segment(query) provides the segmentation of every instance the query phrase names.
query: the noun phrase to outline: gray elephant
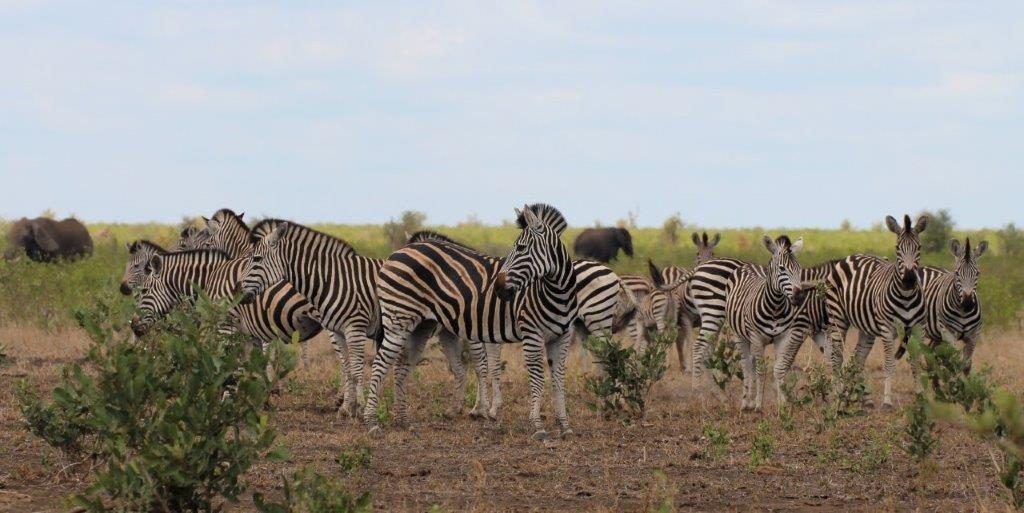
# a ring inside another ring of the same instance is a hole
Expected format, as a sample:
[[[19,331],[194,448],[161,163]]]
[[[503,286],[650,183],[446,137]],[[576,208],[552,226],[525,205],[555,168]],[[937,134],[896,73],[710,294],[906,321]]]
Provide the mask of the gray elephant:
[[[584,258],[606,263],[616,258],[620,248],[629,257],[633,257],[633,248],[631,234],[625,228],[590,228],[581,232],[574,242],[574,252],[578,258]]]
[[[11,226],[8,236],[8,248],[4,256],[8,260],[16,258],[22,249],[31,260],[39,262],[50,262],[62,259],[73,259],[90,256],[93,251],[93,241],[87,229],[78,220],[71,218],[60,221],[44,218],[27,219],[22,218]]]

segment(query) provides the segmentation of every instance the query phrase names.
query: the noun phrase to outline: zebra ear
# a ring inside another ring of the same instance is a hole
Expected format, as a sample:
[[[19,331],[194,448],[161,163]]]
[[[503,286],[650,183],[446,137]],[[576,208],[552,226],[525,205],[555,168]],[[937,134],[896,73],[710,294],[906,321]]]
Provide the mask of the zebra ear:
[[[240,212],[242,213],[237,214],[237,218],[240,220],[244,218],[245,213],[244,212]]]
[[[201,216],[202,221],[203,219],[204,224],[208,226],[210,222],[210,219],[205,217],[206,216]]]
[[[146,269],[147,274],[158,275],[162,271],[163,263],[163,257],[158,254],[154,254],[151,258]]]
[[[700,237],[698,233],[694,232],[692,235],[692,240],[695,246],[700,247],[701,247],[701,241]]]
[[[790,247],[790,253],[795,254],[802,250],[804,243],[802,237],[796,240]]]
[[[959,257],[962,255],[962,250],[960,241],[957,239],[950,239],[949,243],[949,247],[951,252],[954,256]]]
[[[127,250],[130,254],[132,254],[136,251],[137,245],[137,241],[133,241],[125,244],[125,246]]]
[[[765,234],[763,236],[763,242],[765,247],[770,253],[774,254],[776,249],[776,245],[773,239],[769,235]]]
[[[715,233],[709,245],[709,247],[716,247],[719,243],[721,239],[721,234],[719,233]]]
[[[914,232],[919,234],[925,230],[927,226],[928,221],[928,217],[925,215],[923,215],[918,218],[917,222],[914,227]]]
[[[266,236],[266,239],[269,245],[273,246],[277,244],[284,235],[286,235],[290,227],[290,223],[285,221],[280,223],[271,233]]]
[[[897,220],[892,216],[886,216],[885,221],[888,228],[891,232],[895,234],[899,234],[902,232],[902,228]]]
[[[976,259],[982,255],[987,249],[988,245],[987,241],[983,240],[979,242],[977,247],[974,253],[974,258]]]
[[[522,214],[527,224],[527,227],[535,231],[543,231],[543,224],[540,219],[529,207],[524,205],[524,209],[522,210]]]

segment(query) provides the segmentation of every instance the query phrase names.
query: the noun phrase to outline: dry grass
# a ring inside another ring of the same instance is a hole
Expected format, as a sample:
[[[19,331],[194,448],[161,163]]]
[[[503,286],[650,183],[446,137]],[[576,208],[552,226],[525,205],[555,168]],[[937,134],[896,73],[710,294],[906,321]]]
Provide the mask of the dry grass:
[[[695,395],[674,361],[668,377],[656,386],[647,422],[631,428],[604,421],[585,407],[578,361],[573,362],[569,385],[570,418],[577,436],[569,440],[540,443],[529,441],[525,372],[519,347],[507,347],[503,419],[497,423],[444,417],[451,379],[439,351],[432,348],[414,376],[410,403],[413,426],[406,430],[390,427],[380,439],[367,439],[362,425],[333,415],[338,366],[324,336],[313,341],[313,368],[297,370],[276,402],[276,422],[294,457],[290,464],[258,464],[249,478],[253,488],[275,495],[283,474],[308,463],[356,491],[370,490],[380,511],[425,511],[436,503],[447,511],[575,510],[602,511],[650,511],[667,499],[678,510],[865,510],[1006,511],[1004,491],[999,485],[990,447],[957,430],[941,429],[939,451],[932,461],[918,466],[901,448],[903,411],[873,411],[865,416],[844,419],[816,433],[820,415],[816,407],[795,411],[795,429],[787,432],[774,407],[774,393],[769,386],[766,413],[742,414],[738,412],[738,382],[729,386],[727,404]],[[10,327],[0,330],[0,337],[17,363],[0,374],[0,511],[58,510],[62,497],[83,486],[81,473],[23,429],[13,392],[18,375],[47,387],[55,383],[61,363],[83,356],[87,337],[75,330],[57,333]],[[976,351],[976,362],[992,364],[996,379],[1020,391],[1024,359],[1018,349],[1020,334],[989,336]],[[767,464],[751,469],[748,455],[759,420],[768,420],[775,451]],[[373,451],[370,466],[345,473],[336,462],[339,452],[366,445]],[[731,441],[716,458],[707,457],[702,432],[707,424],[728,433]],[[912,400],[909,368],[901,362],[895,387],[898,407]],[[878,349],[868,363],[871,390],[880,391],[882,374]],[[822,360],[808,342],[797,361],[801,368]],[[250,510],[245,502],[233,509]]]

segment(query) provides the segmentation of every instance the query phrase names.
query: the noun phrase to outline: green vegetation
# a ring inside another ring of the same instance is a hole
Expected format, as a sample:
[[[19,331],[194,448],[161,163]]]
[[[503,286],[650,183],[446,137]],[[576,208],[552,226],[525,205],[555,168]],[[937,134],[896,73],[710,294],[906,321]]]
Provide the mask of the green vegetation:
[[[372,511],[372,503],[370,493],[364,493],[355,498],[337,482],[326,478],[307,466],[293,475],[291,479],[282,478],[284,498],[283,502],[267,502],[262,494],[254,494],[254,501],[257,508],[261,513],[359,513]]]
[[[639,352],[633,347],[623,347],[622,342],[606,336],[590,336],[584,344],[596,362],[604,371],[599,376],[588,376],[584,378],[585,387],[596,397],[596,401],[588,401],[586,406],[595,411],[599,411],[606,420],[617,419],[626,424],[642,419],[646,412],[647,400],[650,390],[664,375],[667,369],[667,348],[675,341],[675,330],[666,330],[665,332],[655,333],[645,352]]]
[[[95,224],[87,225],[96,243],[93,258],[71,264],[37,264],[23,259],[13,262],[0,262],[0,324],[25,324],[52,329],[69,326],[67,313],[91,304],[90,300],[99,290],[115,290],[122,274],[127,254],[124,243],[143,238],[165,245],[175,242],[179,226],[167,224]],[[722,240],[715,254],[756,262],[767,261],[767,255],[758,241],[763,233],[786,233],[804,238],[808,243],[801,255],[801,264],[808,266],[854,253],[866,253],[894,257],[894,236],[886,230],[839,230],[783,228],[722,229]],[[1016,323],[1024,302],[1024,268],[1014,256],[1024,251],[1024,234],[1013,226],[1001,230],[953,231],[952,237],[989,240],[991,251],[981,260],[982,274],[979,290],[987,328],[1004,328]],[[618,272],[646,275],[646,257],[661,265],[676,264],[690,266],[694,250],[684,229],[674,223],[668,223],[680,241],[673,245],[665,239],[672,236],[663,228],[631,228],[636,258],[621,257],[610,265]],[[373,257],[385,257],[392,252],[392,239],[404,241],[405,232],[411,228],[419,229],[424,220],[413,211],[388,225],[353,225],[317,224],[312,227],[347,240],[361,253]],[[472,222],[453,227],[427,226],[487,253],[500,256],[508,252],[519,231],[514,225],[489,226]],[[952,261],[944,241],[940,250],[923,255],[923,264],[950,268]],[[568,247],[583,228],[569,228],[563,237]],[[5,233],[9,223],[0,222],[0,230]],[[0,254],[5,249],[6,241],[0,239]]]
[[[702,456],[707,459],[714,460],[723,456],[731,443],[731,438],[728,432],[723,428],[719,428],[711,424],[707,424],[703,426],[702,437],[705,442],[704,448],[702,452]]]
[[[767,419],[759,421],[751,445],[749,453],[749,468],[754,469],[768,463],[771,459],[774,452],[774,439],[771,430],[771,426]]]

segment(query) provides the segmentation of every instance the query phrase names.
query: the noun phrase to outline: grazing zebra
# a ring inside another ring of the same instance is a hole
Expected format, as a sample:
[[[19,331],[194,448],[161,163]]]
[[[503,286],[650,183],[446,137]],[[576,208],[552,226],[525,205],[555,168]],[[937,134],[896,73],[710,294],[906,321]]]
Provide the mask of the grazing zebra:
[[[681,372],[686,373],[685,344],[694,325],[699,322],[695,306],[687,297],[686,287],[677,287],[669,292],[656,290],[654,274],[658,274],[663,285],[677,282],[690,274],[690,270],[670,265],[658,272],[649,261],[649,266],[653,269],[650,279],[639,276],[623,276],[623,281],[634,294],[640,307],[636,318],[630,328],[630,336],[638,342],[638,347],[645,349],[648,342],[647,331],[652,326],[660,332],[671,325],[677,328],[675,344]],[[722,238],[718,232],[710,240],[706,231],[699,235],[695,231],[692,235],[692,240],[697,250],[695,257],[695,267],[713,258],[713,251]]]
[[[266,289],[285,281],[312,304],[318,313],[323,327],[339,335],[337,341],[346,355],[347,375],[342,411],[354,417],[358,414],[358,401],[362,393],[366,344],[379,330],[379,311],[376,292],[377,274],[382,264],[381,260],[360,256],[351,245],[340,239],[301,225],[274,219],[260,221],[252,230],[253,234],[267,234],[254,242],[254,246],[241,274],[239,287],[244,304]],[[268,234],[266,225],[276,225]]]
[[[897,235],[896,260],[892,261],[869,255],[853,255],[836,262],[829,276],[826,300],[829,322],[828,336],[833,373],[839,373],[843,363],[843,347],[846,334],[850,327],[856,327],[860,332],[856,352],[856,364],[862,368],[876,337],[883,338],[885,376],[883,406],[892,407],[891,380],[895,370],[895,343],[898,322],[910,328],[920,323],[924,313],[924,303],[918,274],[921,249],[919,235],[927,226],[927,216],[921,216],[915,226],[905,214],[902,227],[893,216],[886,216],[886,224],[890,231]]]
[[[973,252],[969,237],[963,247],[957,239],[950,240],[950,250],[955,258],[954,271],[949,271],[935,267],[922,267],[919,273],[924,302],[923,335],[926,343],[933,347],[943,341],[943,332],[950,334],[955,339],[963,342],[963,350],[968,372],[976,343],[981,331],[982,323],[981,307],[977,294],[977,286],[980,275],[978,264],[978,258],[987,251],[988,243],[982,240]],[[903,343],[895,356],[898,360],[903,354],[910,336],[910,329],[906,328]],[[918,369],[916,361],[910,361],[916,377]]]
[[[544,381],[543,355],[546,350],[555,388],[554,409],[563,437],[571,433],[565,409],[564,371],[572,324],[578,316],[577,281],[569,254],[559,238],[567,225],[562,215],[550,205],[536,204],[516,211],[520,233],[509,256],[503,262],[457,245],[430,241],[410,244],[392,254],[380,270],[378,290],[380,301],[384,339],[375,357],[364,416],[371,432],[379,431],[376,413],[380,385],[387,371],[404,352],[407,356],[399,361],[395,373],[396,391],[396,418],[401,424],[409,421],[404,391],[409,361],[415,362],[428,336],[439,326],[462,339],[488,344],[522,342],[531,391],[529,419],[535,430],[534,439],[547,438],[540,415]]]
[[[135,242],[122,284],[138,291],[136,302],[141,315],[132,321],[132,330],[139,336],[144,335],[157,319],[164,316],[182,301],[194,299],[200,287],[215,300],[230,298],[245,260],[232,259],[224,253],[216,250],[189,250],[178,252],[168,252],[147,241]],[[232,312],[239,332],[250,336],[263,345],[278,339],[288,340],[297,331],[301,342],[319,333],[320,327],[308,302],[294,300],[294,294],[275,286],[259,296],[253,304],[237,306]],[[135,272],[138,268],[142,269],[141,277]]]
[[[765,268],[754,265],[741,266],[726,285],[726,301],[725,310],[728,323],[739,340],[743,363],[744,387],[741,405],[743,410],[761,410],[763,398],[763,372],[757,364],[763,356],[765,345],[789,336],[793,323],[802,309],[802,291],[801,269],[795,255],[804,247],[802,239],[792,242],[785,234],[773,240],[766,234],[763,240],[765,247],[772,255],[769,265]]]
[[[573,337],[582,341],[592,333],[612,334],[621,331],[638,309],[633,297],[612,270],[603,264],[588,260],[577,260],[572,262],[577,282],[576,296],[579,306],[579,318],[574,324]],[[502,402],[502,396],[500,387],[501,371],[500,355],[502,344],[482,344],[487,354],[487,375],[478,375],[479,384],[476,405],[470,415],[483,415],[479,408],[487,402],[486,396],[481,395],[484,383],[490,382],[493,395],[488,416],[495,418]],[[455,245],[478,254],[485,259],[494,259],[499,266],[504,260],[487,255],[437,232],[422,230],[407,236],[407,244],[430,241]],[[449,364],[458,382],[466,376],[457,351],[456,358],[449,357]],[[468,341],[472,354],[479,354],[471,347],[480,342]],[[455,390],[461,390],[464,386],[458,385]],[[446,330],[441,331],[450,335]]]

